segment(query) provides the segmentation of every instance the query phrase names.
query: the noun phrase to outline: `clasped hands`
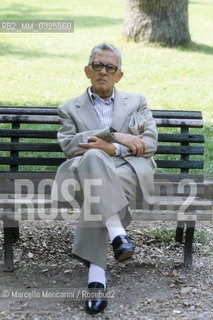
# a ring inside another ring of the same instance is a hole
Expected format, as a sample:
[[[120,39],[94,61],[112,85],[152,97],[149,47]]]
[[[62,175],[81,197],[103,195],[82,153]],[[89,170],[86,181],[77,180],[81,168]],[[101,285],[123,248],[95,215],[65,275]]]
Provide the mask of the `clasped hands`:
[[[142,140],[142,135],[135,135],[124,133],[115,132],[114,134],[117,140],[117,142],[128,147],[132,150],[133,155],[138,157],[142,155],[146,150],[146,146],[144,142]],[[88,138],[88,143],[78,143],[78,146],[83,148],[86,150],[83,150],[75,152],[75,156],[83,155],[86,152],[90,149],[99,149],[107,153],[108,155],[113,156],[115,153],[115,148],[113,144],[95,136],[92,136]]]

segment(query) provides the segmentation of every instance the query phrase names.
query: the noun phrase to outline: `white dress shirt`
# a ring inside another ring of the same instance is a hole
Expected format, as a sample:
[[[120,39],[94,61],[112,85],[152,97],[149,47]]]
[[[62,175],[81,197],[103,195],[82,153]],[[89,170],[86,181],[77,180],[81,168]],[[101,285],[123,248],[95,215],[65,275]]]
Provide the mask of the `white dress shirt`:
[[[114,108],[114,87],[111,97],[106,101],[101,98],[96,94],[91,91],[91,87],[88,88],[88,93],[97,115],[102,128],[108,128],[112,126],[112,116]],[[116,156],[120,155],[120,144],[118,143],[113,143],[116,149],[115,154]]]

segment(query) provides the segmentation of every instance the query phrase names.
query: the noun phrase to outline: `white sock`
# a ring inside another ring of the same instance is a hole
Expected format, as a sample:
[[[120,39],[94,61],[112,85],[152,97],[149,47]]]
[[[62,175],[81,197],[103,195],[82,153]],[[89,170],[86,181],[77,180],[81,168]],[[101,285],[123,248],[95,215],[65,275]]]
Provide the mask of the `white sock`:
[[[106,220],[105,225],[107,229],[109,234],[110,241],[112,244],[112,242],[116,236],[121,235],[126,235],[126,233],[124,229],[120,220],[120,218],[118,214],[116,213]]]
[[[106,283],[105,270],[98,266],[94,264],[90,263],[88,278],[88,284],[92,282],[98,282],[103,284],[105,289],[106,287]]]

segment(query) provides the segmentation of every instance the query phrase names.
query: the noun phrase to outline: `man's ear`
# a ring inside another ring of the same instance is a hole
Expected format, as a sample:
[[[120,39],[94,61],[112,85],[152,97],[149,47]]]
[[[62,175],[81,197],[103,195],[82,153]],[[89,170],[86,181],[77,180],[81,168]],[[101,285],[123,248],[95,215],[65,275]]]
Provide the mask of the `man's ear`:
[[[91,68],[90,70],[89,66],[85,66],[84,71],[88,79],[90,79],[90,74]]]
[[[123,76],[123,72],[121,71],[118,73],[117,74],[116,81],[114,82],[118,83],[121,79]]]

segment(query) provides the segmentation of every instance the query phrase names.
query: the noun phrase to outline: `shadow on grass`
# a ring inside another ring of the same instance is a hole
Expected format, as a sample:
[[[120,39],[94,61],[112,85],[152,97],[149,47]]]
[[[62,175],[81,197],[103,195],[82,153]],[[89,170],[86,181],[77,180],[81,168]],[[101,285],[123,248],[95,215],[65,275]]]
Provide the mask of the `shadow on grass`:
[[[192,41],[190,42],[177,47],[176,49],[180,51],[189,52],[197,52],[209,55],[213,55],[213,47],[204,44],[196,43]]]
[[[18,3],[6,8],[0,8],[0,20],[25,20],[23,19],[30,20],[45,20],[43,19],[52,20],[74,20],[74,28],[82,28],[101,27],[118,24],[122,24],[123,20],[121,19],[110,17],[111,18],[100,16],[87,16],[89,15],[81,16],[77,16],[69,15],[66,9],[56,8],[41,8],[34,6],[25,6],[27,5],[22,6]]]
[[[42,11],[48,10],[48,12],[54,11],[61,12],[66,12],[66,9],[58,8],[41,8],[36,6],[28,5],[22,5],[19,3],[15,3],[8,7],[0,8],[0,14],[2,11],[2,13],[10,11],[13,13],[9,14],[14,16],[14,14],[17,18],[21,18],[19,14],[24,15],[30,14],[31,16],[33,13],[37,13]],[[7,16],[4,15],[5,18],[8,18],[8,14]]]
[[[72,59],[72,61],[77,61],[79,60],[79,56],[77,55],[75,55],[70,52],[68,55],[64,54],[56,54],[48,52],[42,52],[40,49],[36,51],[37,50],[23,49],[22,47],[13,45],[12,43],[6,42],[0,42],[0,56],[19,56],[19,57],[24,59],[27,58],[65,58]]]

